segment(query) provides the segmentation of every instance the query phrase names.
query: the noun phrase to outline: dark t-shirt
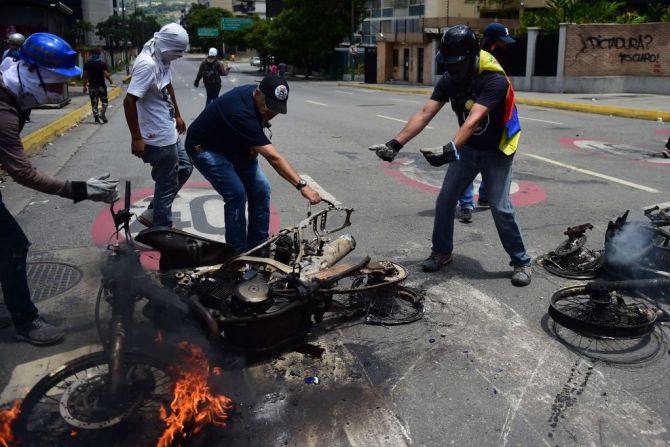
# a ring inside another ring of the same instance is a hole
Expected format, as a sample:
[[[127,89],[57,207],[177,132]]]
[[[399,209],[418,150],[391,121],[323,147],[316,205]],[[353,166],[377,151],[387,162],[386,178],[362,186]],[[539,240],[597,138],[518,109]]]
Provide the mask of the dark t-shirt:
[[[451,101],[452,107],[457,116],[459,125],[463,125],[469,113],[466,104],[469,100],[489,108],[489,112],[464,145],[476,149],[496,149],[499,145],[504,127],[503,123],[505,99],[508,87],[508,82],[504,75],[490,71],[486,71],[477,76],[469,92],[453,89],[450,75],[446,71],[437,83],[430,98],[441,103]]]
[[[262,117],[257,110],[252,95],[257,85],[243,85],[227,92],[208,105],[193,122],[188,128],[185,145],[187,149],[191,149],[197,145],[201,145],[203,150],[217,150],[228,156],[233,163],[243,163],[249,160],[250,147],[269,145],[270,141],[264,133]]]
[[[108,70],[107,64],[101,60],[95,60],[89,59],[84,65],[84,71],[88,72],[88,86],[92,88],[97,87],[106,87],[104,76],[104,72]]]

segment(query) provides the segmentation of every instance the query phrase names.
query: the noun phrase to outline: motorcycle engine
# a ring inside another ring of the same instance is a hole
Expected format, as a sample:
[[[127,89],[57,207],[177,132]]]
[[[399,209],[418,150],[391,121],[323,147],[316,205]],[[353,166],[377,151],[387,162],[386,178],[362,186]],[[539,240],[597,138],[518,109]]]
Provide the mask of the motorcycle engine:
[[[274,301],[270,294],[270,287],[261,276],[255,276],[249,279],[243,279],[235,286],[231,304],[232,309],[235,314],[242,315],[250,315],[263,313],[271,307]]]

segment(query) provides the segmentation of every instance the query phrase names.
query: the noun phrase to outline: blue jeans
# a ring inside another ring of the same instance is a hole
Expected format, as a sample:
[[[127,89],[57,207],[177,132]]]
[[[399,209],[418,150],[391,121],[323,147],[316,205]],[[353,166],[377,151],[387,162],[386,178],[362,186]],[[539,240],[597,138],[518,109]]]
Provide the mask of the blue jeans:
[[[191,175],[193,166],[179,138],[175,144],[166,146],[159,146],[145,145],[143,160],[152,166],[151,176],[155,183],[154,197],[150,206],[153,210],[153,226],[173,226],[171,207],[174,199],[178,192]]]
[[[189,154],[199,172],[211,183],[214,188],[222,197],[224,201],[225,241],[241,253],[267,240],[269,236],[270,204],[270,186],[256,159],[234,162],[222,153],[215,150],[204,150],[199,153],[193,150],[189,150]],[[248,201],[248,226],[245,213]]]
[[[210,104],[213,101],[218,98],[221,88],[221,84],[206,85],[205,83],[206,95],[206,106]]]
[[[15,218],[11,215],[2,201],[2,196],[0,192],[0,284],[2,288],[5,304],[16,327],[30,322],[38,315],[38,311],[31,300],[31,295],[28,284],[26,266],[28,250],[30,243]]]
[[[474,196],[474,185],[472,182],[466,189],[464,193],[459,200],[459,207],[464,208],[475,209]],[[479,200],[483,201],[488,202],[486,187],[484,180],[480,184],[478,192]]]
[[[460,153],[460,160],[450,164],[436,202],[436,214],[432,237],[433,251],[442,254],[451,254],[453,249],[454,214],[458,200],[472,183],[478,172],[481,172],[482,178],[488,188],[488,196],[495,225],[500,239],[505,250],[510,257],[512,266],[521,266],[530,264],[531,260],[526,251],[519,226],[516,220],[514,208],[509,200],[509,192],[511,183],[513,156],[507,156],[497,149],[483,150],[476,150],[466,147]]]

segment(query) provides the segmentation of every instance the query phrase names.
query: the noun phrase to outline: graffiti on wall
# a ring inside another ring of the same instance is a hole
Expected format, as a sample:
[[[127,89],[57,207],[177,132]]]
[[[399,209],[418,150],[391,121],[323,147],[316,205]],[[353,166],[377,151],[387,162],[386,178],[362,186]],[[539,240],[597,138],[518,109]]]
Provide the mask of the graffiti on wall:
[[[572,25],[568,27],[567,34],[565,65],[565,74],[569,76],[618,76],[629,75],[652,76],[670,76],[670,58],[666,57],[670,49],[670,23],[655,23],[653,24],[631,25]]]

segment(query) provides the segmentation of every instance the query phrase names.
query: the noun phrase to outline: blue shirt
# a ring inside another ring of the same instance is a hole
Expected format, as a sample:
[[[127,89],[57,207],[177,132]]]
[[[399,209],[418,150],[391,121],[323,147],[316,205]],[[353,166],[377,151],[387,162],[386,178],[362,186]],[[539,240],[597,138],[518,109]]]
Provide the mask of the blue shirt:
[[[188,128],[185,145],[188,150],[199,144],[203,150],[215,150],[223,153],[230,158],[231,162],[236,163],[248,161],[251,148],[271,144],[264,132],[264,122],[255,105],[252,94],[257,85],[244,85],[233,89],[216,99],[206,107]]]
[[[465,146],[477,149],[495,149],[499,146],[504,127],[504,114],[505,100],[507,93],[508,83],[504,75],[489,71],[485,71],[475,77],[474,82],[468,90],[453,88],[449,73],[445,72],[436,85],[430,99],[440,102],[446,102],[451,101],[453,110],[457,115],[459,126],[463,125],[469,113],[467,106],[469,100],[489,108],[489,112],[482,120],[470,138],[466,141]]]

